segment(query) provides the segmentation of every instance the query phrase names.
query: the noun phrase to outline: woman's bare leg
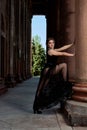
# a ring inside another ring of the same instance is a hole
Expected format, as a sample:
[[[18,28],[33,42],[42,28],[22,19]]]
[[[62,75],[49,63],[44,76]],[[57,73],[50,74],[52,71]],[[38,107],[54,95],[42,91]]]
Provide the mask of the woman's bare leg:
[[[62,63],[58,65],[56,65],[56,66],[53,70],[53,72],[52,70],[53,75],[59,73],[61,70],[64,80],[67,81],[67,64],[66,63]]]
[[[63,71],[62,72],[63,77],[66,82],[67,80],[67,64],[66,63],[63,63],[59,64],[59,70]]]

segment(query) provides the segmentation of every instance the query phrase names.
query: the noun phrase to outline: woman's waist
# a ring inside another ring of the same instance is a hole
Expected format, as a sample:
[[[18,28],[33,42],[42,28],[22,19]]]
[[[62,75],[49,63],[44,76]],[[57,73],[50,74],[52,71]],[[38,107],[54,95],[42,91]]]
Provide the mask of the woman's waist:
[[[47,66],[50,67],[55,66],[57,64],[55,63],[46,63],[45,66],[46,68]]]

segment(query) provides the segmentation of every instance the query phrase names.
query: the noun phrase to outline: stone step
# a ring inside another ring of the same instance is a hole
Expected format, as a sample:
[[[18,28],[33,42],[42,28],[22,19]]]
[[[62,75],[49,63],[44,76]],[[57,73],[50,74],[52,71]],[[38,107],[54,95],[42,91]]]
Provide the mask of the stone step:
[[[69,122],[72,126],[81,126],[79,125],[83,126],[87,126],[87,103],[81,102],[70,100],[71,101],[66,101],[65,110],[65,114]]]

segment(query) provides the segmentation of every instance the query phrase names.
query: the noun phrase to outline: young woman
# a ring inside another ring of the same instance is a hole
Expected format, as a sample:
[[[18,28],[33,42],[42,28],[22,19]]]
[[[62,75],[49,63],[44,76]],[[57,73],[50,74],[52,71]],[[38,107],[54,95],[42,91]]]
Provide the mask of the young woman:
[[[41,72],[41,74],[39,82],[36,93],[34,102],[33,107],[34,113],[38,113],[38,114],[42,113],[42,109],[51,107],[61,101],[66,97],[70,96],[72,89],[72,85],[68,82],[66,81],[68,81],[67,76],[67,64],[65,63],[61,63],[59,64],[57,63],[59,55],[60,56],[66,56],[70,57],[74,56],[74,54],[68,53],[63,50],[65,50],[71,47],[73,44],[66,45],[60,48],[55,49],[54,46],[55,48],[55,40],[52,38],[48,38],[47,43],[47,64],[46,62],[45,66]]]

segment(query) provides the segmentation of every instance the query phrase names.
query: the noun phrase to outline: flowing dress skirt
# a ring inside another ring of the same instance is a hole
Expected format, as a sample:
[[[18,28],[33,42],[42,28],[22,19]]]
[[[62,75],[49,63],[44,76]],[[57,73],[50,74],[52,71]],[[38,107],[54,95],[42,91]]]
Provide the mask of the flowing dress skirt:
[[[64,81],[63,77],[62,76],[61,72],[60,72],[57,74],[52,74],[51,72],[52,68],[51,67],[45,76],[45,79],[43,87],[42,85],[40,89],[39,88],[40,84],[44,77],[43,78],[43,74],[42,73],[41,75],[38,86],[36,92],[35,99],[33,105],[33,109],[36,110],[40,109],[49,108],[53,106],[58,104],[60,102],[68,98],[71,98],[72,94],[72,83],[68,82],[69,81]],[[46,83],[47,81],[47,84],[45,84]],[[43,71],[41,72],[43,73]],[[38,93],[39,91],[39,95]]]

